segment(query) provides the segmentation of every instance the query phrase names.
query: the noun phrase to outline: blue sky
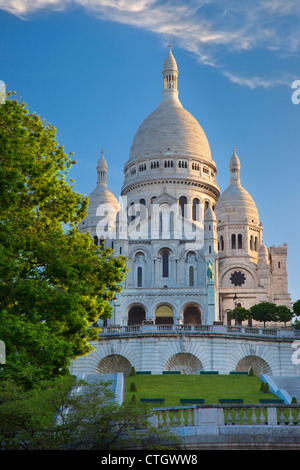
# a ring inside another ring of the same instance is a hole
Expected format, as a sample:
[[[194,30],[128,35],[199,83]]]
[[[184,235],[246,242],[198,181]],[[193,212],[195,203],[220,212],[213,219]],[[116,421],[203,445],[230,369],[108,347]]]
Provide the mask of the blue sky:
[[[264,241],[267,246],[288,243],[289,290],[294,301],[300,298],[299,269],[300,265],[299,220],[300,186],[299,182],[300,106],[292,103],[292,82],[300,79],[300,0],[255,0],[251,2],[228,0],[166,1],[144,0],[0,0],[0,29],[1,49],[0,78],[26,102],[31,112],[35,111],[57,128],[58,139],[67,152],[75,152],[76,166],[70,171],[79,192],[87,195],[95,188],[97,163],[102,147],[109,166],[108,184],[118,198],[123,181],[123,170],[135,132],[145,117],[160,103],[162,86],[161,70],[170,40],[179,69],[179,97],[184,107],[199,121],[207,136],[218,169],[217,180],[222,192],[227,187],[229,180],[229,160],[235,145],[242,165],[241,173],[242,183],[255,200],[264,229]]]

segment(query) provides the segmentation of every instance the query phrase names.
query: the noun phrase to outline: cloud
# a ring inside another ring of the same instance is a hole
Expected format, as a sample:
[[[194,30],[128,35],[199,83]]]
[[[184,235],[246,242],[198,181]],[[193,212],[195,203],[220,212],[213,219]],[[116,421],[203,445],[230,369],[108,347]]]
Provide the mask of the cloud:
[[[299,0],[254,0],[250,2],[246,0],[224,0],[221,7],[219,0],[34,0],[0,0],[0,9],[23,18],[28,18],[31,14],[46,8],[55,11],[61,11],[73,6],[81,8],[100,19],[122,23],[154,33],[164,41],[170,41],[194,55],[200,63],[217,68],[234,83],[252,88],[260,86],[267,88],[271,86],[286,84],[286,77],[275,77],[274,79],[258,78],[254,71],[248,79],[240,78],[240,72],[228,71],[230,58],[249,51],[262,50],[270,54],[283,58],[289,55],[298,53],[300,48],[300,30],[299,26],[300,12]]]
[[[282,85],[287,86],[290,88],[293,81],[296,77],[291,75],[287,75],[277,78],[267,78],[255,76],[251,77],[248,77],[240,75],[235,75],[232,73],[224,70],[223,75],[225,76],[233,83],[235,83],[241,86],[245,86],[251,88],[249,89],[254,89],[258,87],[267,89]]]

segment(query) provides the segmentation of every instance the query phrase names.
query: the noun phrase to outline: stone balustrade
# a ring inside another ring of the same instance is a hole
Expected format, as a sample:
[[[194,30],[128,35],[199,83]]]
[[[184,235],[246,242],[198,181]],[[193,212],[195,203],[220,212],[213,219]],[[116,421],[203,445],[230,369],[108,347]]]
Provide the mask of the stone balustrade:
[[[176,325],[172,324],[168,325],[162,325],[149,324],[145,325],[140,325],[122,326],[116,325],[105,327],[101,329],[100,336],[121,334],[121,335],[144,334],[175,334],[221,334],[240,335],[253,337],[258,336],[264,336],[282,338],[300,338],[300,330],[295,330],[291,328],[268,328],[256,327],[215,325]]]
[[[154,414],[150,421],[157,427],[171,427],[175,429],[184,427],[188,427],[190,435],[199,433],[199,429],[205,427],[207,433],[212,427],[233,426],[262,426],[266,427],[275,426],[287,426],[300,427],[300,405],[270,404],[251,404],[247,405],[235,404],[233,405],[200,405],[173,407],[162,407],[153,409]]]

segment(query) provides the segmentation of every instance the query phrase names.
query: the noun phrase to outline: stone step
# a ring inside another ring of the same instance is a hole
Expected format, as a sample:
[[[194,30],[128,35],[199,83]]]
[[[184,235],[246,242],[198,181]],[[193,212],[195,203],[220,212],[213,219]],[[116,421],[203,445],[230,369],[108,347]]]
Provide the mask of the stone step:
[[[296,398],[299,404],[300,402],[300,376],[271,376],[271,378],[278,388],[282,390],[286,390],[291,397],[296,397]]]

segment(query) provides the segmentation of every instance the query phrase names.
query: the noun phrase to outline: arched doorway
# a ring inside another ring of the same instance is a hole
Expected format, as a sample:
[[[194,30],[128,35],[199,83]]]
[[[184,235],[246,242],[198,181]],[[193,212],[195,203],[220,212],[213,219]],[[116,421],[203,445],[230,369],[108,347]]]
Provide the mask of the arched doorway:
[[[146,316],[144,307],[143,307],[140,305],[134,305],[129,309],[128,316],[128,325],[141,325],[143,321],[144,321]]]
[[[198,306],[196,305],[189,305],[185,307],[183,314],[183,318],[184,324],[195,324],[200,325],[201,323],[201,312]]]
[[[203,368],[201,361],[197,357],[192,354],[188,353],[177,353],[169,358],[165,365],[165,371],[181,371],[182,374],[198,374]]]
[[[244,358],[239,361],[237,365],[235,370],[238,372],[249,372],[250,368],[253,368],[254,372],[256,376],[260,376],[262,374],[271,374],[271,369],[269,365],[266,361],[261,358],[257,356],[245,356]]]
[[[173,318],[173,312],[172,308],[168,305],[164,304],[166,305],[162,305],[157,308],[155,318],[155,323],[158,324],[172,324],[174,323]]]
[[[103,358],[98,364],[96,372],[102,374],[114,374],[120,372],[124,373],[125,375],[129,375],[131,371],[131,365],[129,361],[124,356],[116,354],[112,354]]]

